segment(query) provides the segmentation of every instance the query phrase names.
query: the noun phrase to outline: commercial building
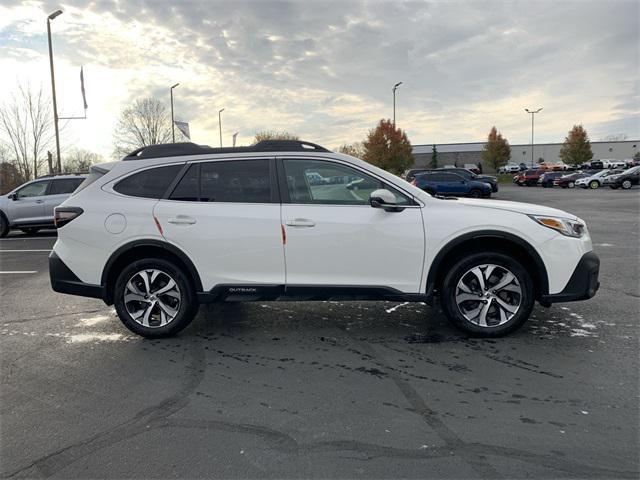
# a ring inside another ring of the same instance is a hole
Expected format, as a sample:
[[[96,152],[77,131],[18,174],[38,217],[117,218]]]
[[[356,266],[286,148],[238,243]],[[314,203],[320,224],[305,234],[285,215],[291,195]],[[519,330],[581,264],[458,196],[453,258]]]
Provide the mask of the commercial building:
[[[492,171],[491,167],[484,165],[481,155],[485,142],[436,144],[438,155],[438,166],[452,165],[459,166],[466,164],[474,164],[483,163],[483,171]],[[591,142],[594,160],[599,159],[631,159],[640,149],[640,140],[617,141]],[[533,154],[534,162],[538,163],[540,159],[546,162],[555,162],[559,160],[559,153],[563,143],[533,144]],[[430,165],[433,144],[413,145],[414,167],[424,167]],[[515,163],[525,162],[529,166],[532,157],[530,144],[524,145],[511,145],[511,157],[510,162]]]

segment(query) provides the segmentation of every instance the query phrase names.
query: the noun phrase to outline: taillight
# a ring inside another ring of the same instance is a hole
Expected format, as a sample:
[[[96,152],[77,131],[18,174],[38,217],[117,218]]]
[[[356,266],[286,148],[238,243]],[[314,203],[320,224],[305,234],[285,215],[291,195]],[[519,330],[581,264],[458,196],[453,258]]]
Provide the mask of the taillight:
[[[54,223],[56,228],[60,228],[73,220],[83,213],[82,209],[78,207],[56,207],[54,210]]]

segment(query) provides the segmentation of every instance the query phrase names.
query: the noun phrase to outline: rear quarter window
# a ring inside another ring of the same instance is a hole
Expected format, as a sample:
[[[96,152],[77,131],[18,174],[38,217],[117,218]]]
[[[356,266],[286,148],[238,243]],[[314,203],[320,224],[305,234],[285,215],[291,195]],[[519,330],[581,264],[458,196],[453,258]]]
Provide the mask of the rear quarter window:
[[[147,198],[157,199],[161,198],[183,167],[183,165],[172,165],[168,166],[151,168],[131,175],[120,181],[112,189],[121,194],[129,196]]]

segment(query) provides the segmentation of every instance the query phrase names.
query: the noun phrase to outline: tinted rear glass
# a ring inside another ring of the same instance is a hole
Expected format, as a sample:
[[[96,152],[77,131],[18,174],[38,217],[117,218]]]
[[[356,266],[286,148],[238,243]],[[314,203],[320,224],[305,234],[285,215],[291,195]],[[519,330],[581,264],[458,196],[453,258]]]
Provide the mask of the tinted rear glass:
[[[84,178],[80,177],[79,178],[61,179],[54,179],[48,193],[49,195],[66,194],[70,194],[74,192],[84,180]]]
[[[115,191],[124,195],[132,196],[136,197],[153,198],[157,199],[161,198],[173,180],[183,167],[182,165],[170,165],[172,166],[159,167],[146,170],[132,175],[118,182],[114,187]]]
[[[271,203],[271,192],[270,169],[268,160],[240,160],[238,161],[222,161],[193,164],[178,184],[170,196],[170,200],[213,202],[246,203]]]

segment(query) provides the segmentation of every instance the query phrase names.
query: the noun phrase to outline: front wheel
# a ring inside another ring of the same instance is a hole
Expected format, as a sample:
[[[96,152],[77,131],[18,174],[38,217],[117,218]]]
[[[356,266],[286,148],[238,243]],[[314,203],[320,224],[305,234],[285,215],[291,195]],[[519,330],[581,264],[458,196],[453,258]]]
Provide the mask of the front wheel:
[[[573,182],[569,182],[567,186],[569,187],[567,188],[573,188],[575,187],[575,183]]]
[[[497,253],[474,253],[466,256],[453,265],[443,282],[441,300],[444,312],[452,323],[463,330],[473,335],[488,337],[502,336],[518,329],[529,317],[534,305],[534,292],[533,283],[529,274],[519,261],[506,254]]]
[[[114,306],[121,320],[128,329],[139,335],[150,338],[173,336],[186,327],[193,319],[198,309],[197,299],[191,283],[180,268],[167,260],[150,258],[133,262],[120,273],[116,282],[114,293]]]
[[[592,189],[596,189],[600,187],[599,182],[595,180],[594,180],[589,183],[589,188]]]
[[[621,185],[623,189],[630,189],[632,187],[632,183],[631,180],[624,180]]]
[[[479,198],[482,196],[482,192],[480,190],[474,189],[470,191],[468,195],[473,198]]]

